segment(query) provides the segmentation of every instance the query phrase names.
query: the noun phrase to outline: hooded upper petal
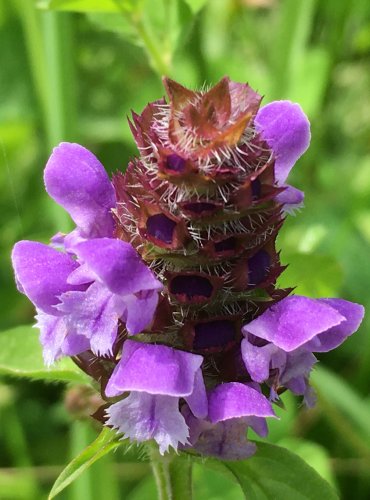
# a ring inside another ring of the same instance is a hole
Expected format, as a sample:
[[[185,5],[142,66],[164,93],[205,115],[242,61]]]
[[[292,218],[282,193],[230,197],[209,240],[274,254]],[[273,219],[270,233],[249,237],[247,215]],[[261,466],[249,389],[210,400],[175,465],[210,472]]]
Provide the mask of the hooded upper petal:
[[[314,352],[326,352],[336,348],[349,336],[358,329],[364,316],[364,308],[362,305],[341,299],[333,298],[329,298],[327,299],[318,299],[318,302],[328,305],[338,311],[345,319],[338,325],[334,326],[323,333],[320,334],[307,345],[307,349],[310,349]]]
[[[273,151],[275,158],[275,178],[279,185],[284,183],[290,171],[295,163],[308,148],[310,141],[310,124],[307,117],[299,105],[288,101],[275,101],[261,108],[256,115],[255,122],[256,128]]]
[[[178,350],[167,346],[151,344],[145,344],[130,340],[126,340],[123,346],[122,357],[109,380],[105,392],[108,397],[116,396],[126,391],[137,391],[155,394],[182,397],[189,396],[194,391],[195,376],[203,361],[202,356]]]
[[[215,389],[210,392],[209,397],[209,420],[214,423],[235,418],[254,416],[259,417],[271,417],[275,416],[271,404],[265,396],[258,391],[244,384],[236,382],[219,384]]]
[[[135,293],[147,290],[161,290],[163,286],[146,265],[132,246],[128,243],[117,239],[107,238],[97,238],[77,244],[74,250],[78,257],[89,270],[93,272],[98,279],[105,284],[110,291],[116,294],[122,295]]]
[[[112,236],[113,231],[113,219],[110,211],[115,205],[115,195],[113,187],[103,166],[93,154],[81,145],[73,143],[61,143],[58,147],[54,148],[53,152],[47,163],[44,174],[46,190],[50,196],[68,212],[82,233],[84,237]]]
[[[31,241],[19,241],[14,247],[12,253],[12,262],[15,273],[16,280],[21,292],[25,294],[35,305],[39,309],[50,314],[57,315],[58,313],[54,306],[59,302],[58,297],[63,293],[69,290],[78,288],[67,283],[68,276],[78,267],[78,263],[73,260],[69,255],[60,252],[44,244]]]
[[[293,351],[319,334],[325,332],[329,329],[336,326],[345,321],[345,317],[336,309],[330,304],[321,300],[316,300],[301,296],[289,296],[274,305],[250,323],[244,326],[242,330],[245,335],[249,333],[272,343],[287,352]]]

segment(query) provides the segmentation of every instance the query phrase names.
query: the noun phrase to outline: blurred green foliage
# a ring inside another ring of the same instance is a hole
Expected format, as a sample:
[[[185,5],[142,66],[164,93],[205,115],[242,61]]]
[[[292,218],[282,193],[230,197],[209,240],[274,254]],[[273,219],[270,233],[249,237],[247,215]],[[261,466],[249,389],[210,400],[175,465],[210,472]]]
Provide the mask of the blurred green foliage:
[[[33,306],[15,290],[9,256],[12,245],[21,238],[45,241],[58,230],[68,230],[71,224],[65,213],[49,200],[43,189],[42,170],[53,146],[64,140],[80,142],[95,152],[109,171],[123,169],[136,150],[126,120],[132,108],[138,112],[149,102],[162,96],[160,74],[165,73],[192,87],[215,82],[226,74],[236,81],[247,81],[265,96],[264,103],[274,99],[290,99],[301,103],[312,123],[312,146],[293,171],[289,182],[306,192],[305,210],[287,221],[277,243],[282,250],[282,262],[290,265],[280,282],[288,286],[297,286],[297,293],[315,296],[338,296],[364,304],[370,311],[370,3],[366,0],[139,0],[45,0],[37,4],[32,0],[0,0],[0,198],[1,306],[0,330],[5,330],[33,322]],[[325,369],[317,370],[313,378],[318,391],[319,406],[309,411],[299,408],[297,399],[283,396],[286,409],[280,411],[281,420],[271,425],[270,441],[294,450],[339,489],[341,498],[368,499],[370,494],[370,314],[359,331],[338,350],[323,357]],[[0,391],[0,498],[6,500],[45,498],[62,465],[96,437],[96,430],[89,424],[74,420],[62,404],[64,386],[2,377]],[[59,496],[67,500],[105,498],[109,500],[155,498],[154,485],[146,460],[136,463],[138,451],[134,448],[104,457]],[[194,471],[196,499],[242,499],[242,493],[232,481],[197,465]]]

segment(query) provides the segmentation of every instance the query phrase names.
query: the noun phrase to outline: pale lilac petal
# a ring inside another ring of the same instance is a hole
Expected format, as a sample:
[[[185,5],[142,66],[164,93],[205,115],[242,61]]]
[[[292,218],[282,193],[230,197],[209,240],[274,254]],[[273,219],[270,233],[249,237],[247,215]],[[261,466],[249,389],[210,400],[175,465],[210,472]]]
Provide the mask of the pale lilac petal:
[[[293,378],[286,382],[285,386],[296,395],[301,395],[305,394],[307,387],[308,383],[307,379],[303,376]]]
[[[89,284],[96,280],[97,278],[96,274],[86,265],[82,264],[69,275],[67,280],[69,284],[76,285]]]
[[[43,313],[42,311],[37,311],[36,319],[37,321],[35,327],[40,330],[40,342],[43,348],[43,356],[45,365],[50,366],[63,355],[62,345],[67,334],[67,329],[62,317],[55,316]]]
[[[268,433],[268,428],[267,423],[265,418],[250,416],[252,417],[246,417],[244,420],[247,425],[252,428],[255,433],[261,437],[267,437]]]
[[[61,304],[57,306],[59,311],[64,313],[68,330],[73,331],[76,335],[80,335],[84,336],[90,340],[91,350],[98,355],[105,355],[111,353],[114,342],[117,336],[118,328],[118,321],[124,308],[124,305],[121,299],[107,290],[102,284],[95,282],[84,292],[67,292],[61,296]]]
[[[77,144],[71,143],[61,143],[53,152],[47,163],[44,174],[44,179],[47,192],[54,200],[67,210],[78,227],[86,237],[112,236],[113,232],[113,219],[110,212],[115,205],[115,195],[113,187],[103,166],[93,154],[85,148]]]
[[[256,450],[256,444],[247,441],[247,436],[248,424],[247,419],[242,418],[232,419],[215,424],[195,418],[186,406],[182,411],[189,427],[190,441],[191,446],[202,455],[215,457],[224,460],[240,460],[245,459],[253,455]]]
[[[178,405],[178,398],[174,397],[159,395],[153,395],[143,392],[132,392],[129,396],[123,400],[110,406],[107,411],[109,418],[106,424],[112,426],[122,433],[124,438],[139,442],[144,442],[153,439],[159,444],[159,450],[162,455],[168,450],[170,446],[177,450],[179,443],[186,445],[189,432],[184,418],[180,413]]]
[[[136,295],[131,294],[123,297],[122,299],[125,305],[125,311],[122,317],[123,321],[125,321],[128,332],[133,335],[142,332],[145,328],[149,326],[152,321],[158,304],[159,296],[157,290],[150,290],[137,293]]]
[[[319,335],[305,346],[306,347],[314,352],[327,352],[339,346],[344,340],[358,329],[364,316],[364,306],[341,299],[329,298],[331,299],[318,299],[319,302],[326,304],[337,310],[346,320]]]
[[[147,344],[126,340],[123,346],[122,357],[109,380],[105,392],[108,397],[113,397],[128,391],[141,391],[154,394],[182,397],[188,396],[193,393],[195,376],[203,361],[202,356],[182,351],[161,345]]]
[[[91,350],[91,345],[89,340],[86,336],[74,333],[73,331],[68,332],[62,344],[61,348],[64,356],[75,356],[88,350]]]
[[[284,190],[276,196],[277,202],[283,205],[283,210],[289,214],[293,215],[296,210],[303,208],[304,204],[304,192],[290,185],[286,185]]]
[[[207,417],[208,413],[208,403],[205,386],[201,369],[199,368],[195,374],[194,385],[194,390],[190,395],[185,397],[185,399],[195,417],[201,418],[203,419]]]
[[[251,333],[255,336],[271,342],[285,351],[290,352],[309,341],[317,335],[345,321],[345,317],[327,303],[322,301],[300,296],[291,296],[285,298],[270,308],[250,323],[244,326],[242,330],[245,335]]]
[[[68,325],[63,316],[57,316],[46,314],[41,311],[37,311],[36,319],[37,321],[35,327],[40,330],[40,342],[43,348],[43,356],[45,364],[49,366],[63,356],[73,356],[90,349],[90,344],[88,339],[84,336],[77,334],[74,329],[70,330],[68,329]]]
[[[299,105],[288,101],[275,101],[261,108],[258,112],[255,119],[256,128],[273,151],[275,158],[275,178],[279,185],[284,183],[290,171],[296,162],[307,149],[310,142],[310,124],[307,117]]]
[[[142,260],[133,247],[128,243],[117,239],[107,238],[96,238],[98,239],[89,240],[79,244],[74,249],[79,259],[93,271],[101,282],[102,282],[114,293],[122,295],[139,292],[145,290],[162,289],[163,285],[156,279],[154,275]]]
[[[59,302],[58,296],[66,291],[77,288],[67,284],[67,279],[70,273],[79,266],[69,255],[60,252],[44,244],[31,241],[19,241],[14,247],[12,253],[12,261],[16,280],[20,287],[20,291],[26,295],[35,305],[39,309],[47,313],[57,315],[58,313],[54,306]]]
[[[289,381],[304,376],[302,377],[308,378],[313,366],[317,361],[316,357],[310,352],[306,351],[305,346],[294,352],[288,354],[284,370],[281,374],[280,379],[280,383],[285,386]],[[300,394],[302,394],[306,391],[304,391]]]
[[[257,391],[241,383],[233,382],[221,384],[211,391],[209,395],[209,420],[213,423],[215,423],[233,418],[252,416],[262,417],[275,416],[271,405],[267,398]]]
[[[271,343],[261,347],[254,345],[246,338],[241,342],[241,349],[242,357],[248,372],[252,379],[256,382],[262,383],[269,378],[270,367],[272,356],[279,349]]]

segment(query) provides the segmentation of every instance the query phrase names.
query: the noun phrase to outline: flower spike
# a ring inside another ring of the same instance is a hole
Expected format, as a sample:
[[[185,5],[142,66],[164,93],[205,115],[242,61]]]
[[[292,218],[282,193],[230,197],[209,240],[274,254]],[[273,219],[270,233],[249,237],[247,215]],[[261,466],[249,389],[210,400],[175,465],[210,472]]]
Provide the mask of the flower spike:
[[[246,83],[236,83],[225,77],[209,90],[191,90],[168,78],[163,79],[168,98],[149,103],[140,115],[133,111],[130,127],[140,155],[129,163],[125,172],[116,172],[111,181],[97,157],[79,144],[62,143],[53,151],[45,169],[46,192],[69,213],[77,227],[68,235],[55,235],[51,246],[27,241],[16,243],[12,256],[17,286],[35,305],[45,363],[49,365],[64,356],[69,356],[99,384],[105,403],[96,414],[101,421],[134,442],[156,441],[160,452],[190,448],[201,455],[236,461],[253,455],[257,446],[246,438],[249,427],[262,437],[268,435],[267,419],[276,418],[273,406],[286,389],[301,397],[308,406],[315,402],[308,380],[318,353],[334,349],[359,328],[364,312],[362,306],[340,299],[319,299],[290,295],[293,288],[279,289],[277,279],[284,270],[275,241],[288,213],[302,206],[304,193],[286,183],[288,174],[310,143],[310,124],[299,104],[279,100],[261,107],[262,97]]]

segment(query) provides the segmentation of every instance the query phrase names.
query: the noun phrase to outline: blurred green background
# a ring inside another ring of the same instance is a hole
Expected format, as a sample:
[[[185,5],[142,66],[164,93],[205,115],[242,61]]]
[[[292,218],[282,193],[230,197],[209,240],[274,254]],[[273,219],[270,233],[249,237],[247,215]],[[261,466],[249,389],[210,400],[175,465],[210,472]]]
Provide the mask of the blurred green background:
[[[364,304],[370,312],[370,3],[366,0],[129,0],[56,0],[37,2],[30,0],[0,0],[0,246],[1,256],[0,277],[1,331],[33,322],[34,307],[15,290],[9,256],[12,245],[21,238],[45,241],[59,230],[68,230],[71,224],[64,212],[49,200],[43,189],[42,171],[53,147],[63,140],[79,142],[95,152],[109,171],[123,169],[136,150],[126,120],[132,108],[139,113],[148,102],[163,96],[160,74],[165,73],[191,88],[216,82],[224,75],[249,84],[265,96],[264,103],[277,99],[290,99],[300,103],[312,122],[312,146],[290,175],[290,182],[306,192],[305,209],[285,223],[277,246],[282,249],[282,262],[289,265],[280,283],[297,287],[295,292],[315,297],[338,296]],[[269,440],[294,450],[337,488],[341,498],[369,499],[370,491],[370,313],[359,331],[335,352],[324,355],[312,378],[318,393],[318,406],[307,412],[295,398],[285,398],[286,411],[280,411],[281,421],[272,423]],[[0,382],[0,500],[43,499],[65,463],[96,437],[96,429],[89,420],[79,420],[64,399],[68,386],[2,375]],[[154,484],[146,461],[135,462],[140,453],[134,448],[104,458],[59,496],[64,500],[129,499],[155,498]],[[195,499],[243,499],[239,488],[215,472],[197,465],[195,469]]]

